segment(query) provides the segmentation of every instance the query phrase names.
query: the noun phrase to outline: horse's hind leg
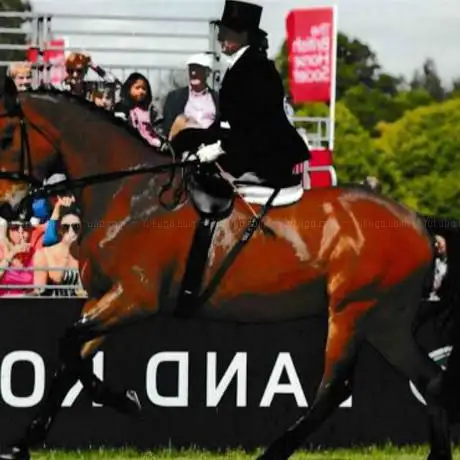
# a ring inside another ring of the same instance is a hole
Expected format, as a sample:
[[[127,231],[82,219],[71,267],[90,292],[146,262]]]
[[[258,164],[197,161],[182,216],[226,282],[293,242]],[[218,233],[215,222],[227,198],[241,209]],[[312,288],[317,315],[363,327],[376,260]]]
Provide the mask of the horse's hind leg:
[[[353,372],[358,350],[361,343],[361,337],[357,334],[356,323],[357,317],[353,315],[347,315],[347,311],[356,311],[360,312],[369,308],[373,301],[350,302],[342,312],[335,312],[333,307],[330,311],[328,334],[325,355],[325,366],[321,383],[318,388],[311,408],[291,427],[269,446],[259,460],[285,460],[301,446],[305,439],[319,427],[334,411],[345,400],[351,395]]]
[[[441,385],[442,370],[415,341],[412,330],[412,319],[414,315],[409,313],[418,311],[419,294],[417,290],[413,295],[404,295],[392,298],[383,303],[382,307],[371,316],[366,326],[366,338],[386,359],[392,365],[411,380],[426,400],[430,431],[430,450],[429,460],[452,460],[450,438],[450,430],[447,412],[443,406],[441,396]]]
[[[60,343],[60,363],[52,378],[49,389],[42,403],[36,416],[27,428],[23,437],[13,445],[10,451],[0,455],[0,460],[26,460],[30,458],[29,449],[44,442],[66,395],[79,378],[94,401],[111,406],[125,413],[139,412],[140,404],[134,392],[113,392],[93,374],[89,360],[101,342],[103,336],[109,332],[113,327],[121,323],[129,315],[135,315],[136,308],[128,302],[119,286],[116,286],[98,301],[90,301],[85,305],[83,317],[67,331]]]

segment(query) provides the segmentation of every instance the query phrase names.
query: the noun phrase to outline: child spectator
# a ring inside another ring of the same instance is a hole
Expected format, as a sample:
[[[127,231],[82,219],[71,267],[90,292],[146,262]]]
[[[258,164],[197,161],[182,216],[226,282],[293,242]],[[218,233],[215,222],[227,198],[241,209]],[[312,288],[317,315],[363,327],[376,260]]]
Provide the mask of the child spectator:
[[[161,147],[161,142],[153,128],[153,124],[158,116],[158,112],[152,103],[153,99],[152,94],[151,87],[147,79],[142,74],[135,72],[130,75],[122,86],[120,94],[121,100],[115,105],[114,110],[115,115],[125,120],[139,132],[142,137],[154,147]]]
[[[37,251],[34,257],[34,265],[44,269],[35,271],[34,280],[34,284],[38,286],[50,286],[47,288],[37,288],[34,292],[35,295],[58,297],[66,297],[85,296],[86,294],[82,288],[78,269],[79,264],[73,253],[78,243],[82,228],[80,213],[74,205],[66,206],[61,205],[59,210],[58,225],[59,242],[51,246],[42,248],[41,250]]]

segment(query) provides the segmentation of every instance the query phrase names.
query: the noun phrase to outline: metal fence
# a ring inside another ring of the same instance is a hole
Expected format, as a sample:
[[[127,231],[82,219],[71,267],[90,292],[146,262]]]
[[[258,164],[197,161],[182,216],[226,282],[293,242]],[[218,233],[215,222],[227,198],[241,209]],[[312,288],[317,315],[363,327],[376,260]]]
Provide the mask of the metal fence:
[[[41,291],[66,290],[74,290],[78,293],[74,296],[59,295],[60,298],[81,297],[87,297],[80,279],[78,276],[78,283],[70,285],[50,284],[4,284],[0,282],[0,298],[15,298],[19,297],[24,298],[47,298],[45,297],[55,298],[51,295],[32,294],[34,293],[29,292],[22,294],[7,294],[3,295],[3,291],[32,291],[37,290]],[[52,272],[63,272],[64,270],[68,270],[79,273],[77,269],[71,269],[63,267],[12,267],[10,266],[6,268],[0,267],[0,270],[8,271],[27,272],[33,271],[34,272],[41,271]]]
[[[57,38],[66,38],[70,44],[64,47],[64,52],[84,51],[90,54],[98,65],[108,70],[122,81],[133,71],[142,72],[148,77],[156,94],[162,94],[172,85],[182,83],[186,77],[185,70],[185,60],[189,55],[200,52],[210,52],[214,57],[214,66],[211,86],[218,83],[221,71],[220,64],[220,53],[216,38],[217,32],[210,18],[192,18],[149,16],[62,14],[0,11],[0,18],[27,20],[21,28],[1,27],[0,34],[23,36],[27,44],[0,44],[0,51],[24,51],[24,59],[29,48],[39,51],[39,59],[35,67],[35,73],[41,72],[40,77],[46,81],[51,67],[42,61],[44,52],[63,49],[50,46],[50,40]],[[0,67],[8,67],[12,61],[0,61]],[[93,80],[100,77],[90,72],[86,78]]]

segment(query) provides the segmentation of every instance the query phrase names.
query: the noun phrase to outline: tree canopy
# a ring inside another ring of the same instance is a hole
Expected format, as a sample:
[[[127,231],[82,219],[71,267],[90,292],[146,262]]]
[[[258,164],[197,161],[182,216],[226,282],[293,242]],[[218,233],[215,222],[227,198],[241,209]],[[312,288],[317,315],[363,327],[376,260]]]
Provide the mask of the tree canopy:
[[[453,80],[450,88],[440,79],[434,59],[428,57],[413,74],[410,80],[384,72],[375,53],[366,43],[339,32],[337,51],[337,95],[334,161],[340,183],[361,181],[366,175],[375,175],[381,180],[384,193],[423,213],[460,218],[460,76]],[[327,116],[327,106],[319,104],[301,104],[296,107],[296,115],[301,116]],[[285,85],[289,90],[287,46],[284,42],[276,61]]]

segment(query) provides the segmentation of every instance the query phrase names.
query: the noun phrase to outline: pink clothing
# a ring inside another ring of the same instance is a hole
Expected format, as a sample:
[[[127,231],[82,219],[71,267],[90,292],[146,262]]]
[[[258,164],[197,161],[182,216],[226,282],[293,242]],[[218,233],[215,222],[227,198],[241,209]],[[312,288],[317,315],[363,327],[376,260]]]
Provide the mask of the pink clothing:
[[[210,91],[207,89],[202,92],[198,93],[190,89],[187,103],[184,110],[184,114],[187,118],[191,118],[195,120],[200,128],[208,128],[214,121],[216,117],[216,107]]]
[[[139,107],[136,107],[130,111],[129,116],[129,120],[132,126],[136,128],[142,137],[154,147],[160,147],[161,143],[160,139],[155,135],[152,125],[151,126],[150,114],[149,110],[145,110]]]
[[[28,293],[32,291],[30,288],[26,289],[20,289],[20,285],[21,286],[29,285],[30,286],[34,284],[34,274],[33,270],[10,270],[6,269],[0,279],[0,280],[0,296],[23,295]],[[27,268],[32,266],[32,257],[28,258],[27,262],[23,266]],[[1,286],[5,285],[14,285],[19,287],[17,288],[11,288],[3,289]]]

